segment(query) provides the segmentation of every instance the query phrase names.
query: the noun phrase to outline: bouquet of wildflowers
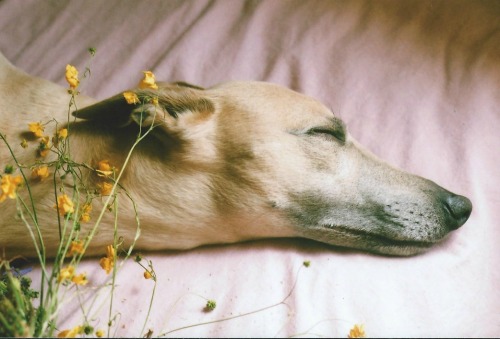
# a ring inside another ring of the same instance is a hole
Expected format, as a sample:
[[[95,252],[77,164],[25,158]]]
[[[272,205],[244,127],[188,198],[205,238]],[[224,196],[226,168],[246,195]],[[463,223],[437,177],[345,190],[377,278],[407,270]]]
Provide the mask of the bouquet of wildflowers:
[[[115,222],[118,216],[118,195],[123,193],[133,201],[126,191],[120,184],[120,178],[134,148],[155,126],[139,133],[121,170],[105,159],[92,166],[74,161],[72,157],[69,141],[71,137],[71,111],[77,110],[75,98],[79,93],[80,80],[78,71],[73,65],[67,65],[65,75],[68,86],[68,118],[66,122],[51,121],[30,123],[27,127],[27,133],[31,133],[36,146],[37,160],[31,164],[21,164],[3,133],[0,137],[11,153],[13,164],[6,164],[0,180],[0,203],[4,204],[11,200],[15,200],[18,215],[24,222],[33,242],[41,271],[40,291],[36,291],[31,288],[31,280],[19,270],[10,265],[11,260],[4,258],[0,259],[0,336],[53,336],[56,332],[59,337],[74,337],[78,335],[93,335],[100,337],[106,334],[104,329],[95,329],[88,320],[71,329],[58,329],[56,326],[62,298],[67,298],[68,293],[83,293],[88,281],[86,273],[79,270],[79,265],[89,244],[95,235],[104,213],[115,213]],[[48,258],[30,186],[46,180],[52,180],[54,189],[54,208],[57,212],[57,225],[59,229],[59,242],[51,265],[47,265]],[[111,298],[107,331],[108,336],[113,323],[113,306],[112,299],[116,275],[121,263],[131,255],[135,242],[125,249],[119,236],[116,222],[113,243],[108,245],[103,256],[99,262],[104,274],[110,275]],[[136,256],[136,260],[144,269],[144,278],[154,281],[156,289],[156,275],[150,260],[143,264],[141,256]],[[143,88],[157,89],[154,74],[147,70],[139,86]],[[104,208],[92,218],[92,202],[96,198],[104,201]],[[142,101],[132,92],[124,92],[124,97],[129,104],[140,105]],[[95,186],[90,188],[84,180],[82,173],[85,169],[95,176]],[[83,233],[81,225],[94,221],[95,225]],[[20,141],[22,148],[31,148],[30,142],[24,139]],[[137,229],[135,240],[140,236],[140,226],[139,219],[136,213]],[[20,190],[27,190],[28,200],[16,193]],[[46,133],[50,126],[56,126],[53,136]],[[87,78],[90,73],[88,66],[83,77]],[[54,160],[46,160],[51,153],[55,155]],[[146,100],[157,102],[157,96]],[[90,54],[94,57],[95,49],[89,49]],[[83,319],[92,319],[85,314]]]

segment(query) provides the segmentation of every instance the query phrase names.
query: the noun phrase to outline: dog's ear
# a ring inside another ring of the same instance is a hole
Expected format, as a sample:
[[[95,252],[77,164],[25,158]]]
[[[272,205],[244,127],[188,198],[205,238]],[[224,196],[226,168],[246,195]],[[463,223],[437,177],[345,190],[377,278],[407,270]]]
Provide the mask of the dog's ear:
[[[200,121],[214,112],[214,105],[210,100],[203,96],[203,90],[201,87],[180,83],[168,84],[158,83],[159,87],[157,90],[149,89],[136,89],[123,92],[103,101],[73,112],[74,116],[81,119],[90,120],[103,123],[109,126],[114,126],[119,128],[134,123],[144,127],[148,127],[154,125],[156,129],[160,129],[167,133],[179,125],[179,120],[185,115],[195,115],[198,119],[190,119],[190,121]]]

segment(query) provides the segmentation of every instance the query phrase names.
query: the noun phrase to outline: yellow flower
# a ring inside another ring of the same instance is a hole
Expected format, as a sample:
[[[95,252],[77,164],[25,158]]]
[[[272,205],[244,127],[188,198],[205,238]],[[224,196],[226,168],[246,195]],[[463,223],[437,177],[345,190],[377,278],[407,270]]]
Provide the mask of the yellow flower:
[[[62,128],[64,129],[59,130],[57,134],[58,140],[62,140],[66,138],[67,138],[68,134],[68,130],[66,128]]]
[[[136,104],[140,102],[138,97],[134,92],[128,91],[126,92],[124,92],[123,95],[125,99],[128,104]]]
[[[75,275],[75,270],[74,266],[70,265],[66,267],[61,269],[60,271],[57,279],[58,283],[70,281],[78,285],[86,285],[88,282],[87,278],[85,273],[79,274],[80,275]]]
[[[76,275],[71,278],[71,281],[77,285],[86,285],[88,282],[87,278],[85,273],[81,273],[83,274]]]
[[[82,334],[83,332],[83,327],[81,326],[77,326],[70,330],[66,330],[59,332],[58,336],[56,337],[61,338],[74,338],[77,336],[75,335]]]
[[[68,130],[65,128],[63,128],[56,132],[53,138],[52,139],[53,144],[57,146],[60,141],[62,141],[67,138],[68,134]]]
[[[50,150],[50,141],[49,136],[44,136],[46,137],[42,137],[38,148],[38,152],[41,157],[46,157],[48,153]]]
[[[43,137],[44,127],[41,123],[37,122],[36,123],[32,123],[28,124],[29,128],[30,131],[33,132],[36,137]]]
[[[96,337],[100,338],[104,336],[104,334],[105,334],[103,330],[99,329],[100,330],[96,330],[95,333]]]
[[[59,283],[72,279],[74,275],[74,266],[73,266],[70,265],[65,268],[61,268],[57,279],[58,283]]]
[[[355,324],[350,330],[348,337],[349,338],[365,338],[366,336],[364,329],[364,325],[360,324],[362,325]]]
[[[114,267],[114,263],[113,262],[110,258],[106,257],[102,257],[104,258],[101,258],[100,262],[99,262],[102,269],[105,270],[106,274],[109,274],[113,268]]]
[[[151,272],[146,270],[145,272],[144,270],[144,278],[147,279],[151,279],[152,277],[152,276]]]
[[[74,211],[74,205],[70,198],[65,194],[63,194],[57,198],[57,203],[58,204],[53,207],[58,208],[59,213],[62,217],[69,213],[73,213]]]
[[[113,185],[112,183],[106,182],[101,182],[103,183],[98,183],[97,186],[99,189],[100,194],[104,196],[106,195],[110,195],[112,191]]]
[[[48,167],[44,165],[45,166],[41,166],[34,169],[33,170],[31,174],[31,178],[34,180],[40,180],[40,181],[48,177],[49,175]]]
[[[80,222],[84,222],[83,223],[90,221],[90,213],[92,210],[92,205],[90,204],[85,204],[82,209],[82,213],[80,217]]]
[[[22,148],[27,148],[28,146],[28,144],[26,140],[27,139],[23,139],[21,143],[20,144]]]
[[[77,254],[83,254],[84,252],[84,246],[83,241],[79,240],[76,240],[71,242],[67,255],[68,256],[74,256]]]
[[[96,170],[97,171],[99,176],[103,177],[110,176],[116,169],[115,167],[111,166],[108,160],[101,160],[98,164]]]
[[[144,75],[144,77],[138,85],[139,88],[143,89],[147,88],[152,89],[158,89],[158,87],[155,81],[155,75],[150,71],[143,71]]]
[[[155,98],[152,98],[151,102],[152,104],[157,106],[159,104],[158,97],[153,97]]]
[[[80,222],[85,223],[89,222],[90,220],[91,219],[89,214],[87,213],[83,213],[80,218]]]
[[[107,248],[107,256],[102,258],[101,257],[100,264],[101,268],[106,271],[106,275],[110,273],[114,266],[115,258],[115,251],[112,245],[108,245]]]
[[[22,176],[18,175],[19,176],[12,177],[12,176],[8,174],[3,176],[0,182],[0,202],[2,202],[8,197],[11,199],[15,199],[17,195],[16,194],[17,189],[21,184],[23,181]]]
[[[73,66],[68,64],[66,67],[66,71],[65,74],[66,80],[68,83],[71,89],[76,89],[77,86],[78,88],[79,83],[78,74],[78,70]]]

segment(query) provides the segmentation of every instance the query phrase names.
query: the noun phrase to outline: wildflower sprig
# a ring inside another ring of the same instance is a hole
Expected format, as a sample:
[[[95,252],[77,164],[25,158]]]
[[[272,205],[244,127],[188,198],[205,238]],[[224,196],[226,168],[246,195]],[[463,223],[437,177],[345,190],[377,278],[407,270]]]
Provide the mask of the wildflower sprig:
[[[57,120],[33,122],[26,126],[27,130],[32,136],[19,142],[24,150],[34,149],[36,157],[35,163],[30,165],[21,164],[4,134],[0,134],[0,138],[7,146],[12,156],[13,164],[5,165],[5,173],[0,174],[0,203],[4,203],[8,200],[15,200],[18,207],[17,213],[26,225],[34,245],[42,273],[39,297],[39,308],[28,305],[32,314],[29,318],[23,305],[12,301],[19,300],[18,294],[8,294],[9,307],[15,308],[22,317],[3,319],[4,313],[0,312],[0,328],[7,328],[6,336],[54,336],[57,315],[61,308],[60,297],[64,298],[68,291],[73,291],[78,296],[90,282],[85,272],[81,272],[78,267],[90,244],[108,207],[112,206],[115,219],[114,243],[106,248],[106,256],[100,260],[100,265],[108,274],[112,272],[110,312],[108,324],[112,324],[112,300],[116,274],[118,269],[116,252],[120,247],[125,254],[124,260],[130,255],[140,234],[140,225],[136,205],[129,193],[119,183],[133,151],[137,145],[152,129],[142,129],[120,169],[106,160],[102,160],[94,167],[73,161],[69,141],[71,137],[71,111],[77,109],[76,100],[84,79],[90,76],[90,68],[86,67],[82,79],[77,67],[68,64],[65,69],[65,77],[68,84],[69,101],[66,121],[62,127]],[[52,179],[53,185],[54,207],[59,236],[56,255],[51,268],[46,266],[46,248],[30,186]],[[118,196],[122,192],[131,201],[136,215],[137,229],[136,234],[129,248],[125,249],[119,234],[117,219],[119,209]],[[72,337],[78,335],[88,335],[94,333],[93,327],[85,320],[83,324],[70,329],[62,329],[58,334],[62,337]],[[12,290],[20,280],[13,276],[8,283],[0,282],[0,293]],[[103,207],[97,216],[92,216],[92,206],[95,199],[103,200]],[[96,173],[97,182],[88,182],[83,179],[87,170]],[[149,88],[155,87],[154,74],[149,72],[144,83]],[[150,261],[148,273],[156,286],[156,275]],[[84,233],[80,224],[89,223],[92,219],[95,224]],[[96,336],[100,337],[104,336],[104,330],[100,329],[95,331]],[[85,313],[91,311],[81,308],[85,319],[92,319]],[[95,49],[88,49],[91,56],[95,56]],[[26,190],[26,195],[17,193],[21,190]],[[5,321],[10,324],[13,319],[12,326],[5,326]],[[0,296],[0,308],[4,305]],[[4,262],[0,260],[0,271]]]
[[[145,279],[151,279],[156,282],[156,273],[154,269],[152,261],[150,260],[143,260],[143,258],[139,253],[135,258],[135,262],[139,265],[144,269],[143,275]],[[142,262],[146,261],[146,265]]]
[[[144,333],[146,325],[152,309],[157,285],[157,276],[155,271],[151,260],[145,260],[146,264],[143,263],[143,257],[138,253],[135,257],[135,261],[138,265],[142,267],[143,271],[143,275],[144,279],[148,280],[152,280],[154,284],[153,287],[150,300],[147,314],[142,328],[140,333]]]

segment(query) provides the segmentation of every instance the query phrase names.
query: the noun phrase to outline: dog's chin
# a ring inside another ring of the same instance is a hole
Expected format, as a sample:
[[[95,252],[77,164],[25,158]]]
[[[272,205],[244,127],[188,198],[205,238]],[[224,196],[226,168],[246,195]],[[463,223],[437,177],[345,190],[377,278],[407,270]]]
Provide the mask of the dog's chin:
[[[322,225],[318,228],[315,228],[314,237],[313,239],[333,245],[343,247],[356,249],[380,255],[393,256],[414,256],[426,252],[439,241],[406,240],[396,239],[383,235],[341,227],[329,225]]]
[[[371,249],[367,249],[367,251],[377,254],[381,255],[390,256],[396,256],[405,257],[418,255],[428,251],[434,244],[423,243],[415,244],[402,243],[400,244],[382,245],[378,245]]]

